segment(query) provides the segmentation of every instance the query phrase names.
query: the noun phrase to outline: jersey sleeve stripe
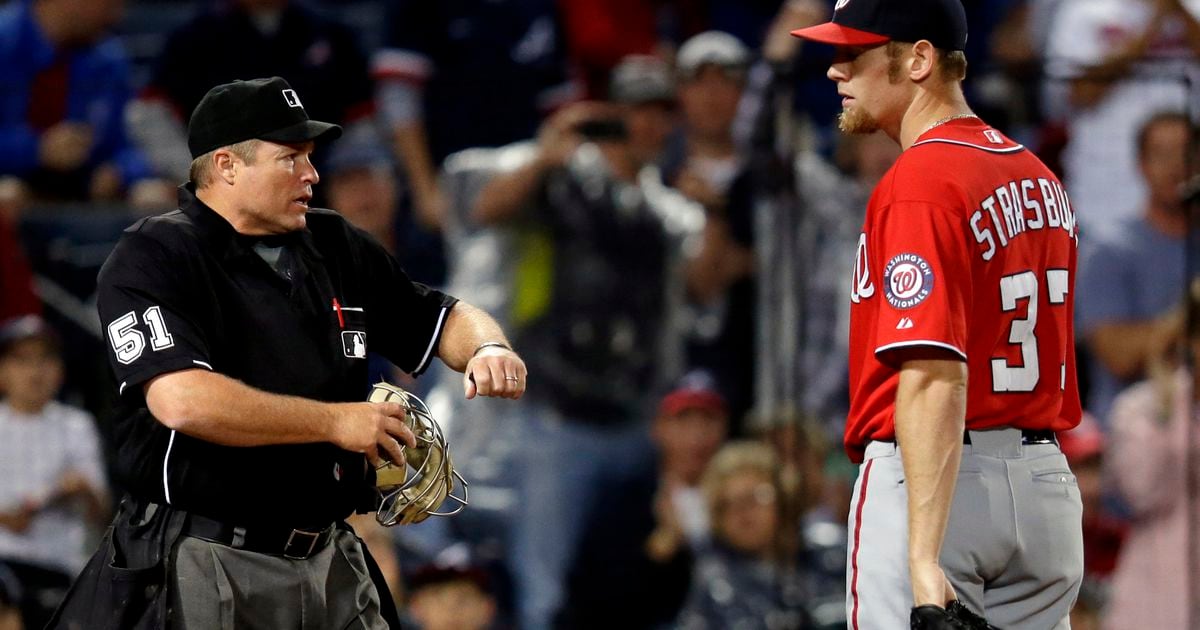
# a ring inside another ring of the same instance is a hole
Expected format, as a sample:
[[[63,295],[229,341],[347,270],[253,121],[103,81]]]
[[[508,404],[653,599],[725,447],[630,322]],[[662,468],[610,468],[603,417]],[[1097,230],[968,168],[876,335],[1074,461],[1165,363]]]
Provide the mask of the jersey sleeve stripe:
[[[415,375],[423,372],[427,367],[434,350],[436,344],[441,335],[450,306],[443,306],[440,313],[428,346],[424,355],[417,367],[412,373]]]
[[[210,371],[214,371],[213,367],[208,363],[201,361],[193,359],[192,361],[195,365],[206,368]]]
[[[888,351],[905,347],[924,346],[930,346],[950,350],[959,355],[964,361],[967,360],[967,355],[960,349],[953,345],[930,340],[913,340],[909,341],[899,342],[877,347],[874,354],[878,355]]]
[[[164,495],[167,505],[172,504],[168,481],[168,470],[169,460],[176,435],[176,431],[172,429],[167,448],[164,456],[163,467],[163,483]]]

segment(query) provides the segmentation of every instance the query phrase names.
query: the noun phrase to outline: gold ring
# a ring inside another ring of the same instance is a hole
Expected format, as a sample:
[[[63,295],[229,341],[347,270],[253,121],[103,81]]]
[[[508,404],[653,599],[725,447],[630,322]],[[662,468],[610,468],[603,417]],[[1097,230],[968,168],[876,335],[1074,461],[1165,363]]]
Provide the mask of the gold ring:
[[[505,376],[505,380],[512,381],[520,381],[519,377],[513,376]]]

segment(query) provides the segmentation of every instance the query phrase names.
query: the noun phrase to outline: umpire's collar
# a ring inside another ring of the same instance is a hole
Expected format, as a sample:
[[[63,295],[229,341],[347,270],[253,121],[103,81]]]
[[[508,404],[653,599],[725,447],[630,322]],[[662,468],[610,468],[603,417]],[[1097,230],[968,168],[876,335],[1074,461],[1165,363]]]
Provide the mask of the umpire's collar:
[[[323,259],[323,256],[316,247],[311,232],[306,228],[282,235],[262,236],[243,235],[237,232],[230,223],[196,196],[194,183],[188,182],[178,187],[179,209],[192,221],[206,245],[226,259],[232,259],[247,255],[257,256],[252,249],[255,242],[264,242],[272,246],[297,244],[310,255],[316,259]]]

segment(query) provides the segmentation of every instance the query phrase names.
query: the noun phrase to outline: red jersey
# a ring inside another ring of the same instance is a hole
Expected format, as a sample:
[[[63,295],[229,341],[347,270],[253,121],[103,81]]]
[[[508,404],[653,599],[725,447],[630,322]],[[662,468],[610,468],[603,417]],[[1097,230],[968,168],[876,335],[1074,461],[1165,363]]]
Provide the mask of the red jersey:
[[[869,440],[895,440],[894,414],[899,368],[892,350],[917,346],[941,348],[966,360],[968,372],[967,428],[1069,429],[1078,424],[1081,414],[1074,354],[1073,297],[1078,245],[1075,217],[1061,183],[1036,156],[976,118],[955,120],[927,131],[902,155],[879,183],[870,199],[858,248],[852,287],[850,323],[850,407],[844,446],[854,461],[859,461]]]

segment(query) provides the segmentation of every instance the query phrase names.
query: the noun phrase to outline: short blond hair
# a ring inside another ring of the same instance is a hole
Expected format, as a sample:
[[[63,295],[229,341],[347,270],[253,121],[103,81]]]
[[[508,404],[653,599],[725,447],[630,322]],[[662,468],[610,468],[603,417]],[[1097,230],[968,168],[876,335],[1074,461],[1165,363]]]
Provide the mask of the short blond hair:
[[[961,81],[966,78],[967,66],[967,60],[964,51],[935,48],[938,65],[938,76],[944,82]],[[912,47],[912,43],[889,41],[886,46],[890,62],[889,69],[889,79],[894,83],[899,81],[900,71],[899,60],[906,47]]]
[[[253,164],[258,146],[261,141],[256,139],[250,139],[223,147],[219,147],[196,158],[192,161],[189,172],[189,179],[197,188],[201,188],[212,182],[213,174],[212,159],[215,152],[221,150],[226,150],[237,156],[244,162],[248,164]]]
[[[748,472],[758,474],[769,480],[777,491],[782,491],[781,474],[781,466],[775,451],[769,446],[761,442],[746,440],[732,442],[722,447],[709,463],[701,480],[701,488],[708,502],[710,514],[714,517],[718,514],[721,491],[725,483],[737,474]]]

